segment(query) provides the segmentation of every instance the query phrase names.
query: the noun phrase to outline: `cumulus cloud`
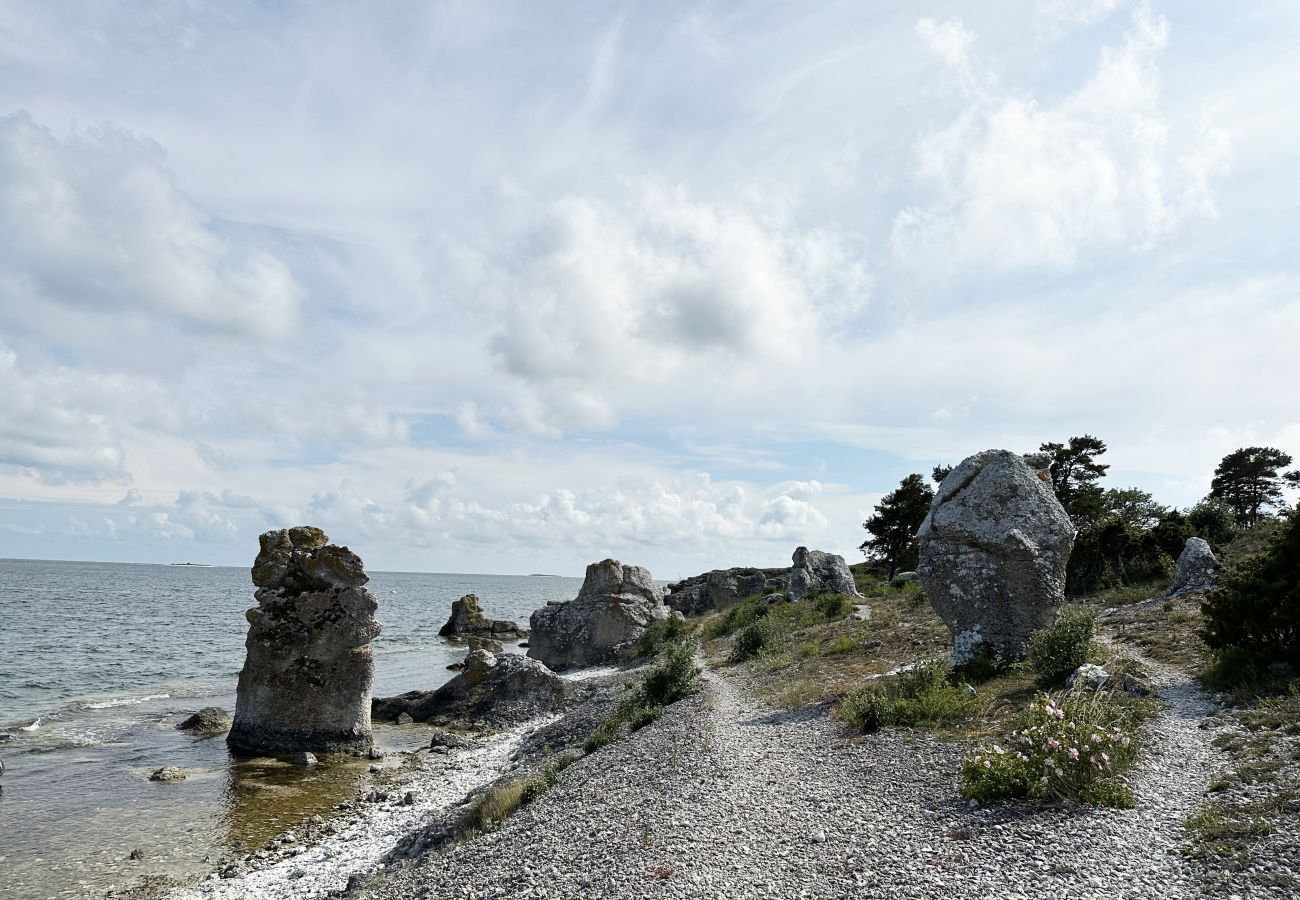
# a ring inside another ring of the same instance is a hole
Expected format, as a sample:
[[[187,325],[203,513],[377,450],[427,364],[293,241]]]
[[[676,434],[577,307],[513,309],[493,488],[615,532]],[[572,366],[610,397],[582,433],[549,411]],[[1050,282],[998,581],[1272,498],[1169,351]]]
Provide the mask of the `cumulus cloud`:
[[[9,303],[56,303],[109,316],[124,311],[158,314],[234,332],[278,337],[293,327],[299,314],[300,291],[289,269],[272,254],[222,238],[207,215],[179,190],[157,144],[108,124],[62,139],[23,111],[0,117],[0,291]]]
[[[1176,134],[1161,110],[1161,80],[1157,63],[1170,35],[1167,20],[1140,6],[1121,45],[1104,47],[1089,78],[1076,90],[1056,103],[996,90],[974,78],[967,52],[972,39],[959,21],[940,26],[923,19],[918,30],[967,97],[967,105],[950,125],[924,134],[917,147],[917,180],[934,196],[933,202],[907,206],[895,217],[890,244],[896,257],[919,266],[1061,267],[1073,263],[1084,249],[1098,245],[1118,245],[1141,251],[1173,233],[1188,219],[1215,213],[1209,178],[1224,163],[1229,144],[1227,133],[1207,124],[1192,135]]]

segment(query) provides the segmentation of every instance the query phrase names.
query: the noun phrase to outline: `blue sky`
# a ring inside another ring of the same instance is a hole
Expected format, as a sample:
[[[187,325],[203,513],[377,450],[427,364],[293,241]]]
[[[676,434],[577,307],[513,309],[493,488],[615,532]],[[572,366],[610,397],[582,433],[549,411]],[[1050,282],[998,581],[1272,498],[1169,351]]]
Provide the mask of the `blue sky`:
[[[854,556],[870,508],[905,475],[993,446],[1024,450],[1087,431],[1110,442],[1111,486],[1142,486],[1170,505],[1195,502],[1222,454],[1247,444],[1272,444],[1300,457],[1293,348],[1300,333],[1297,193],[1289,188],[1300,161],[1300,11],[1293,4],[1031,0],[1007,3],[440,3],[5,3],[0,19],[0,556],[248,563],[259,531],[307,520],[360,551],[371,567],[452,571],[577,573],[589,561],[611,555],[669,577],[730,564],[780,564],[801,543]]]

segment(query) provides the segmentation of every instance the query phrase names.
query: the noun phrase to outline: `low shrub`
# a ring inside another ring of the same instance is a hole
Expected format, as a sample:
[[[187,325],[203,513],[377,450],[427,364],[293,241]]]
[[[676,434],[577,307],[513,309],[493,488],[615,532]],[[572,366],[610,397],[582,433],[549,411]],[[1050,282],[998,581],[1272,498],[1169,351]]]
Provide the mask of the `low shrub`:
[[[462,818],[460,825],[462,835],[491,832],[522,806],[534,799],[550,785],[540,774],[524,778],[513,779],[493,785],[477,797]]]
[[[683,621],[675,616],[666,619],[656,620],[650,623],[636,644],[634,652],[637,657],[650,657],[659,655],[663,650],[684,641],[689,636],[690,630]]]
[[[620,737],[622,721],[616,717],[610,717],[601,722],[597,727],[588,737],[583,745],[584,752],[590,754],[615,741]]]
[[[1300,665],[1300,508],[1296,508],[1277,526],[1263,550],[1242,559],[1221,576],[1217,587],[1210,592],[1202,603],[1202,613],[1205,621],[1204,640],[1213,650],[1235,651],[1239,660],[1257,660],[1264,663],[1283,660]]]
[[[838,708],[841,719],[852,727],[871,733],[882,727],[898,725],[912,726],[949,724],[967,719],[977,706],[976,698],[966,685],[954,683],[951,667],[945,662],[932,662],[919,665],[895,677],[875,680],[857,688],[844,697]]]
[[[825,655],[839,655],[852,652],[860,647],[863,642],[861,638],[855,635],[845,635],[831,641],[823,651]]]
[[[958,677],[973,683],[981,683],[1003,675],[1016,664],[1001,654],[989,643],[980,643],[976,648],[972,658],[955,670]]]
[[[811,605],[825,620],[829,621],[841,618],[849,613],[854,605],[847,596],[836,593],[822,593],[805,598],[805,602]]]
[[[1054,624],[1033,634],[1026,647],[1026,658],[1043,686],[1060,686],[1078,667],[1088,661],[1094,649],[1093,641],[1095,630],[1096,613],[1087,607],[1070,606],[1063,610]]]
[[[646,673],[638,690],[645,706],[666,706],[689,695],[697,689],[699,671],[695,665],[692,647],[679,643],[670,648],[659,662]]]
[[[630,711],[626,719],[631,731],[635,732],[657,720],[662,716],[663,706],[640,706]]]
[[[983,746],[965,758],[962,775],[962,797],[981,802],[1014,798],[1048,799],[1070,798],[1101,806],[1132,807],[1132,793],[1116,776],[1131,765],[1138,751],[1137,727],[1143,715],[1139,706],[1119,700],[1113,693],[1097,692],[1055,696],[1039,693],[1018,718],[1005,746],[995,743]]]
[[[782,622],[773,617],[765,617],[740,629],[735,635],[730,656],[731,661],[738,662],[753,658],[763,652],[776,649],[784,643],[787,631]]]

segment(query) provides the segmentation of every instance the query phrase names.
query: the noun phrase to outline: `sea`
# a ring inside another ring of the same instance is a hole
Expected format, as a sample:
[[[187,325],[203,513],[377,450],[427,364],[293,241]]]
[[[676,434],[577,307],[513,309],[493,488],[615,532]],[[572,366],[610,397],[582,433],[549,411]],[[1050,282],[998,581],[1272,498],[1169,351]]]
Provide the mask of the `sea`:
[[[236,678],[244,659],[245,611],[255,605],[249,569],[0,559],[0,761],[0,896],[12,900],[103,896],[110,887],[126,888],[146,877],[186,878],[207,873],[223,855],[253,851],[274,836],[354,795],[369,763],[340,761],[306,770],[275,759],[236,759],[227,752],[223,737],[196,739],[174,726],[200,707],[215,705],[234,711]],[[465,657],[465,648],[437,636],[454,600],[467,593],[478,594],[488,615],[526,624],[530,613],[550,600],[573,599],[582,579],[564,577],[372,572],[368,588],[378,600],[383,633],[373,642],[376,696],[437,687],[452,676],[446,665]],[[380,749],[399,752],[428,742],[427,728],[376,724],[375,737]],[[165,764],[189,769],[187,781],[170,784],[149,782],[148,775]]]

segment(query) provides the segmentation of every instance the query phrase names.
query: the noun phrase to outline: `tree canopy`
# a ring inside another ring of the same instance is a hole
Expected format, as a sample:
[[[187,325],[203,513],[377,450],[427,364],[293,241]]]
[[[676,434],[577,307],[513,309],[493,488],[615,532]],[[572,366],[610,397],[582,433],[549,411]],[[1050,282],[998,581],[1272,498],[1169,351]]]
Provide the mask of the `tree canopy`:
[[[916,533],[927,514],[935,493],[920,474],[912,474],[903,479],[899,487],[885,496],[875,508],[874,514],[862,525],[872,536],[859,547],[866,556],[886,562],[891,580],[901,567],[911,568],[916,565],[918,555]]]
[[[1282,469],[1291,464],[1291,456],[1273,447],[1249,447],[1236,450],[1224,457],[1216,469],[1211,485],[1210,497],[1222,500],[1232,512],[1238,524],[1252,528],[1269,509],[1283,505],[1282,486],[1300,481],[1300,475],[1294,472],[1282,473]]]
[[[1040,451],[1051,455],[1050,474],[1054,491],[1065,510],[1078,523],[1095,519],[1102,510],[1102,489],[1095,484],[1108,471],[1109,465],[1097,462],[1097,458],[1106,452],[1108,446],[1100,439],[1086,434],[1079,437],[1071,437],[1066,444],[1048,442],[1040,445]]]

